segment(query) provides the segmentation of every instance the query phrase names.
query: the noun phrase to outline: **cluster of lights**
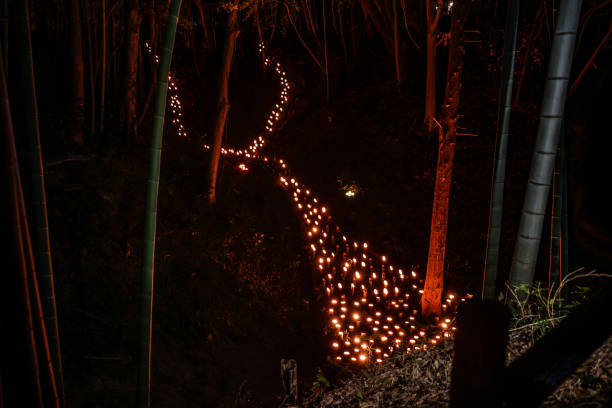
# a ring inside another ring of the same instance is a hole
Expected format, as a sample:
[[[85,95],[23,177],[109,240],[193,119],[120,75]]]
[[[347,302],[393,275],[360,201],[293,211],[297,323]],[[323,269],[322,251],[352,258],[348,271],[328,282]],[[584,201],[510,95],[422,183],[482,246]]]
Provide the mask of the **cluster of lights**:
[[[391,264],[386,256],[375,254],[366,242],[351,241],[332,220],[330,212],[308,188],[291,175],[284,162],[278,161],[286,166],[280,169],[279,183],[291,194],[296,208],[301,217],[310,247],[310,254],[320,280],[320,287],[327,299],[326,312],[328,318],[327,333],[331,339],[332,353],[337,360],[360,362],[372,361],[381,362],[396,351],[409,352],[437,345],[453,335],[454,329],[454,313],[458,298],[451,294],[445,297],[442,316],[437,318],[435,324],[426,324],[420,320],[420,297],[423,292],[423,281],[415,270],[405,271]]]
[[[188,136],[182,119],[183,115],[183,109],[179,94],[179,90],[178,86],[174,80],[171,72],[168,75],[168,87],[170,107],[172,114],[172,124],[176,126],[177,130],[177,136],[186,137]],[[145,47],[149,54],[152,54],[152,46],[147,42],[144,43]],[[156,64],[160,62],[159,56],[154,53],[153,57]]]
[[[366,362],[370,361],[381,362],[395,352],[409,352],[423,350],[443,342],[454,334],[454,317],[457,303],[466,299],[450,294],[446,295],[442,307],[442,315],[435,318],[435,323],[425,323],[420,318],[420,298],[423,291],[423,280],[415,270],[404,271],[389,262],[386,256],[374,253],[366,242],[351,241],[333,221],[329,210],[308,188],[292,175],[286,162],[280,158],[267,156],[260,153],[265,143],[263,136],[257,136],[247,149],[222,148],[222,154],[246,161],[265,163],[278,175],[280,184],[290,195],[303,223],[312,262],[316,269],[322,295],[326,297],[327,332],[330,342],[332,355],[338,361]],[[280,80],[281,90],[279,100],[268,117],[265,128],[270,135],[287,104],[290,86],[281,64],[266,58],[264,62],[266,66],[273,66]],[[180,101],[173,110],[173,119],[180,119]],[[245,172],[250,168],[242,161],[237,165],[238,170]],[[173,91],[178,95],[178,87],[173,85]],[[264,45],[259,44],[259,51],[263,53]]]

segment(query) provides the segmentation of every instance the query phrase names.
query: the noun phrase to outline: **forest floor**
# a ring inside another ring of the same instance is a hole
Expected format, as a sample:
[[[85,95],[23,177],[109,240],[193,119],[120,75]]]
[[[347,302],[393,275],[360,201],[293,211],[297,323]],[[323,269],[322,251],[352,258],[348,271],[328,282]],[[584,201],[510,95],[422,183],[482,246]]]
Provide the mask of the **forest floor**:
[[[156,407],[240,407],[277,407],[282,397],[279,364],[282,358],[297,359],[301,390],[309,390],[321,371],[329,378],[347,378],[354,369],[328,364],[317,292],[313,282],[300,224],[284,193],[268,170],[252,165],[248,174],[234,170],[238,163],[225,159],[220,172],[217,208],[207,206],[205,178],[208,155],[200,149],[214,108],[213,86],[200,92],[190,83],[195,74],[179,76],[179,84],[183,85],[186,126],[201,132],[183,140],[168,130],[164,143],[158,217],[152,358],[152,398]],[[320,80],[304,62],[287,57],[287,70],[293,89],[288,118],[266,148],[287,160],[293,170],[332,210],[335,221],[356,239],[368,241],[373,249],[385,252],[396,264],[425,269],[437,147],[422,131],[423,94],[406,90],[422,88],[416,78],[397,91],[389,69],[369,69],[332,79],[333,91],[329,104],[320,93]],[[115,149],[84,162],[69,162],[47,168],[48,199],[68,407],[114,407],[134,404],[138,339],[138,312],[143,208],[148,151],[135,144],[127,149]],[[497,109],[495,85],[483,67],[477,67],[464,84],[459,125],[463,134],[458,137],[452,189],[446,262],[448,287],[460,293],[479,293],[486,243],[490,185]],[[276,97],[271,82],[240,68],[234,82],[227,144],[244,147],[262,129],[264,120]],[[511,141],[503,234],[502,270],[508,270],[537,119],[533,113],[518,115],[513,126],[518,137]],[[352,185],[358,194],[348,199],[344,192]]]
[[[372,365],[338,385],[331,387],[321,381],[305,399],[303,406],[321,408],[344,407],[374,408],[383,407],[450,407],[450,387],[453,343],[450,341],[442,346],[426,351],[422,350],[408,354],[398,354],[380,364]],[[609,337],[594,353],[540,405],[548,408],[605,407],[612,397],[612,337]],[[508,346],[507,361],[511,362],[533,345],[533,331],[530,327],[512,332]]]

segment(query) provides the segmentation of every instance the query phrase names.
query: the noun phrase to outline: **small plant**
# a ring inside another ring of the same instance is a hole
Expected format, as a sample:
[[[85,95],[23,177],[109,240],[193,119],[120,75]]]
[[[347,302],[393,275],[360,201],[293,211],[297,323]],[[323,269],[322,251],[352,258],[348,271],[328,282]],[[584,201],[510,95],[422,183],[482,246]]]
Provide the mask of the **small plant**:
[[[557,286],[554,282],[549,289],[541,287],[539,283],[531,286],[521,285],[514,287],[508,287],[507,304],[513,316],[510,333],[522,332],[528,328],[532,343],[536,341],[556,325],[574,307],[582,303],[588,298],[589,288],[584,286],[573,286],[574,301],[570,302],[562,296],[568,284],[578,279],[598,277],[612,277],[610,274],[598,273],[595,269],[585,273],[584,268],[580,268],[565,276]]]

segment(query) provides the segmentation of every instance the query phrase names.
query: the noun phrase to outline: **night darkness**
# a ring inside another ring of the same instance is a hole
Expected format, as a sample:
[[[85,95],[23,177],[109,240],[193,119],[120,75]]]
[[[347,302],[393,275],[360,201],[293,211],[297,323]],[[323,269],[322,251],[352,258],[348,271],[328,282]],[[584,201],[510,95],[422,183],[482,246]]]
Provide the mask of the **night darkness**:
[[[602,407],[612,403],[612,346],[611,327],[612,219],[607,198],[612,144],[606,118],[612,108],[612,0],[227,0],[2,0],[0,10],[2,137],[4,150],[2,231],[8,242],[0,279],[0,337],[0,407],[503,407]]]

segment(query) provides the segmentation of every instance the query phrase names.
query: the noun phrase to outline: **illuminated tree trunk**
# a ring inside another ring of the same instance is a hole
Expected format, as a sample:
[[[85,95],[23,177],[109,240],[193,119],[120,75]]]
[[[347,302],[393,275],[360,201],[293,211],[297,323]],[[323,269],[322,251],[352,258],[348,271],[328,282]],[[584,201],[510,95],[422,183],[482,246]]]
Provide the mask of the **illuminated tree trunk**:
[[[433,314],[441,314],[441,298],[443,286],[443,276],[447,227],[449,204],[456,136],[457,111],[459,106],[464,53],[463,38],[463,28],[469,6],[465,0],[455,3],[451,15],[451,33],[449,48],[448,70],[444,104],[441,111],[442,126],[439,130],[439,145],[434,194],[430,237],[427,268],[424,290],[421,301],[421,312],[423,317],[427,317]]]
[[[132,135],[136,135],[138,91],[137,83],[138,75],[138,61],[141,18],[139,8],[138,0],[130,0],[127,18],[127,30],[125,62],[125,78],[124,101],[125,123],[127,132]]]
[[[238,21],[238,2],[236,1],[231,4],[231,9],[229,13],[221,68],[219,82],[217,109],[217,116],[213,134],[213,138],[211,160],[208,177],[209,189],[208,199],[210,204],[214,204],[216,200],[216,184],[220,159],[222,138],[228,113],[230,106],[228,98],[228,85],[234,51],[236,40],[239,34]]]
[[[84,143],[85,107],[84,68],[83,47],[80,4],[79,0],[71,0],[72,28],[72,113],[72,120],[71,139],[76,143],[80,145]]]
[[[22,67],[20,71],[22,88],[25,102],[24,109],[25,114],[23,118],[30,152],[30,167],[32,187],[32,211],[34,220],[32,232],[35,246],[36,266],[38,273],[38,279],[41,290],[43,314],[48,337],[54,371],[62,401],[64,401],[64,392],[62,361],[56,307],[53,271],[50,248],[45,185],[40,140],[36,91],[31,44],[28,1],[15,2],[18,48],[18,65]]]
[[[513,260],[511,274],[511,287],[519,287],[530,285],[533,281],[552,176],[569,79],[577,29],[582,0],[563,0],[560,4],[560,10],[551,52],[535,147],[531,167]]]
[[[178,20],[181,4],[181,0],[172,0],[169,11],[165,37],[161,49],[155,103],[153,117],[148,180],[145,207],[145,220],[143,244],[143,257],[141,281],[140,328],[140,342],[137,389],[138,408],[148,408],[150,404],[150,370],[154,274],[157,204],[161,158],[162,140],[166,107],[168,79]]]
[[[491,196],[488,237],[483,289],[483,298],[491,300],[495,299],[496,293],[496,281],[498,274],[499,253],[503,205],[503,201],[509,128],[511,112],[511,102],[514,71],[514,62],[516,51],[516,41],[520,0],[512,0],[508,3],[505,33],[505,44],[503,64],[503,75],[501,96],[499,105],[497,135],[497,142],[495,154],[495,163]]]
[[[441,2],[438,2],[438,7],[436,11],[432,10],[432,1],[426,0],[426,17],[427,21],[426,46],[426,79],[425,102],[425,111],[424,120],[428,134],[432,136],[434,129],[434,125],[436,97],[436,52],[437,50],[436,35],[438,23],[441,11]]]

